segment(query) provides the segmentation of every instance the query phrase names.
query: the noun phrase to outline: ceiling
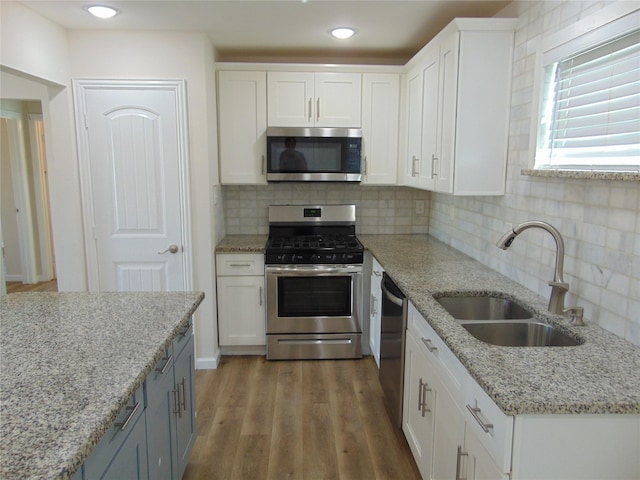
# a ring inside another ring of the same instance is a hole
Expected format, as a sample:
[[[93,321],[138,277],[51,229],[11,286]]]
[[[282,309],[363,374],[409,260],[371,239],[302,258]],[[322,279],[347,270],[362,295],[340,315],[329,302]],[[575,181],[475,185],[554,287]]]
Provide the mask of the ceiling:
[[[294,61],[332,58],[336,62],[370,64],[374,63],[403,64],[455,17],[492,17],[510,2],[494,0],[451,0],[445,1],[425,0],[363,0],[347,1],[325,0],[196,0],[144,0],[66,1],[44,0],[23,0],[23,4],[67,29],[159,30],[170,31],[206,32],[215,47],[218,61]],[[121,13],[110,20],[95,19],[82,8],[97,3],[113,6]],[[356,29],[356,35],[345,41],[338,41],[329,35],[329,30],[338,26],[350,26]]]

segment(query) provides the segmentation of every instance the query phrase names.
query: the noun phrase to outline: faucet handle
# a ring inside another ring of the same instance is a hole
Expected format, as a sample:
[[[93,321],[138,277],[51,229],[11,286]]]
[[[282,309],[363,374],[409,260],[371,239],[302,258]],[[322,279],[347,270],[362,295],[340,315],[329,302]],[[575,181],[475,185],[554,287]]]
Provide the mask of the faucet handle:
[[[574,307],[570,307],[564,310],[563,309],[563,313],[570,313],[570,324],[574,326],[585,326],[583,318],[584,314],[584,308],[576,306]]]
[[[549,281],[548,284],[550,286],[566,292],[567,291],[569,290],[569,284],[565,282]]]

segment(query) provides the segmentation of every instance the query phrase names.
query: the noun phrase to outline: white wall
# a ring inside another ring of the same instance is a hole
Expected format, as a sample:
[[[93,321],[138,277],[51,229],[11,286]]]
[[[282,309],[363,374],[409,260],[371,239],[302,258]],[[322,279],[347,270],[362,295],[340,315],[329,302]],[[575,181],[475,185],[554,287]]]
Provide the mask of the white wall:
[[[69,83],[69,60],[67,39],[65,30],[18,3],[4,0],[0,3],[0,99],[35,100],[42,102],[50,192],[51,219],[54,241],[54,253],[57,263],[58,288],[62,291],[81,291],[86,289],[86,272],[84,255],[78,253],[84,250],[78,173],[74,131],[72,127],[72,108]]]
[[[4,0],[0,4],[0,17],[2,24],[0,30],[0,63],[4,66],[16,71],[22,72],[48,82],[52,82],[65,87],[68,83],[68,72],[69,62],[67,52],[67,41],[65,29],[35,13],[17,2]]]
[[[215,118],[215,100],[214,51],[207,37],[199,33],[165,32],[71,31],[68,34],[70,58],[70,77],[75,78],[153,79],[185,79],[187,86],[187,101],[189,136],[193,256],[194,262],[194,288],[205,293],[205,300],[196,313],[196,361],[199,368],[215,367],[218,354],[214,259],[213,251],[216,226],[212,212],[214,196],[213,185],[217,183],[217,128]]]
[[[595,321],[608,330],[640,346],[640,183],[608,180],[543,178],[520,175],[521,170],[531,168],[528,149],[532,103],[535,53],[539,40],[591,15],[595,15],[610,2],[592,1],[535,2],[515,1],[500,16],[518,16],[514,62],[506,196],[459,198],[438,194],[432,196],[429,230],[431,234],[544,296],[549,296],[548,281],[552,279],[555,254],[555,245],[550,235],[543,231],[528,230],[519,236],[508,251],[499,250],[494,244],[507,229],[507,222],[515,224],[532,219],[545,220],[558,227],[566,243],[565,278],[571,285],[566,304],[584,305],[587,321]]]

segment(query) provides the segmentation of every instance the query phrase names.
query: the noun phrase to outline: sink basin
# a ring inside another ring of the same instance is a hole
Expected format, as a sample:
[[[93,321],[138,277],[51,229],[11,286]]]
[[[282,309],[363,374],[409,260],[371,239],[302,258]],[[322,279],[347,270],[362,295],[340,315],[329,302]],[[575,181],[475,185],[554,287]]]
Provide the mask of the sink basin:
[[[513,322],[504,321],[502,322],[471,322],[462,324],[463,327],[476,338],[486,343],[502,346],[576,346],[582,343],[550,325],[537,322],[529,322],[525,321]]]
[[[529,311],[510,300],[494,296],[474,295],[466,296],[445,296],[434,299],[438,302],[455,318],[459,320],[510,320],[531,319],[533,316]]]

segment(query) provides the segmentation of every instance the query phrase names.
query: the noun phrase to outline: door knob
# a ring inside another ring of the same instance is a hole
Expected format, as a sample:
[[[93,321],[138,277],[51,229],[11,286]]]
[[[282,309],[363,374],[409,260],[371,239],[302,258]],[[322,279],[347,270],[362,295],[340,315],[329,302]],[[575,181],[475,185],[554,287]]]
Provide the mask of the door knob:
[[[160,252],[156,252],[160,255],[164,254],[168,252],[174,254],[178,252],[179,248],[176,244],[172,244],[165,250]]]

